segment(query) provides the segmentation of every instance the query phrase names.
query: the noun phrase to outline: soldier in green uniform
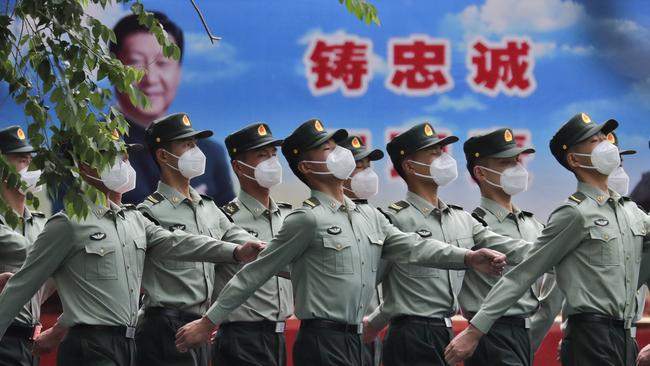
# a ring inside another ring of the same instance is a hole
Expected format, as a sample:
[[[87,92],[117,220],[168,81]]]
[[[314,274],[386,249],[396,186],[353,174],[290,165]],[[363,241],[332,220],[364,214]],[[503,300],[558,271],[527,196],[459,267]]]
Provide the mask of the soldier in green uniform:
[[[153,158],[160,170],[160,179],[156,191],[138,206],[138,210],[157,224],[170,231],[180,230],[188,233],[206,235],[216,239],[240,244],[257,239],[232,223],[230,218],[219,209],[210,197],[199,194],[190,184],[190,179],[200,176],[205,170],[205,156],[196,144],[198,140],[210,137],[213,133],[209,130],[198,131],[193,128],[189,116],[184,113],[175,113],[155,121],[144,131],[147,145]],[[211,263],[183,261],[146,255],[142,279],[143,299],[143,314],[135,335],[137,350],[137,364],[141,366],[157,365],[192,366],[209,366],[209,350],[207,344],[188,353],[178,353],[174,343],[176,331],[183,325],[200,317],[209,307],[213,291],[215,265]],[[218,268],[226,263],[215,266]]]
[[[525,245],[518,239],[513,239],[493,233],[460,207],[448,204],[438,198],[438,189],[457,178],[457,162],[443,150],[445,146],[459,140],[455,135],[440,138],[429,123],[421,123],[400,134],[387,144],[387,150],[394,167],[407,184],[408,189],[406,199],[390,205],[387,214],[393,224],[402,231],[414,233],[424,239],[431,238],[450,243],[456,248],[489,248],[505,253],[505,249]],[[444,349],[452,337],[451,318],[458,310],[457,296],[463,280],[464,271],[428,268],[410,263],[392,263],[382,281],[384,300],[380,306],[368,319],[369,324],[368,331],[378,331],[390,323],[390,327],[384,339],[383,356],[384,365],[444,365]]]
[[[376,194],[378,190],[378,177],[371,166],[371,162],[380,160],[384,157],[384,153],[378,149],[371,150],[367,148],[359,136],[349,136],[345,140],[338,144],[351,151],[356,162],[356,166],[349,179],[344,182],[343,188],[346,196],[350,198],[356,205],[368,205],[368,199]],[[381,362],[381,341],[377,335],[369,339],[364,339],[364,365],[369,366],[378,366]],[[381,292],[381,285],[378,285],[366,309],[366,316],[370,315],[379,305],[382,299]],[[386,261],[381,260],[377,271],[377,277],[381,278],[386,269],[387,265]]]
[[[229,135],[225,138],[225,144],[230,157],[233,170],[239,181],[240,189],[238,197],[224,207],[235,223],[261,241],[270,242],[280,229],[285,216],[291,211],[291,205],[276,201],[270,197],[270,189],[282,182],[282,168],[277,156],[277,146],[281,146],[282,140],[274,138],[268,125],[264,123],[254,123]],[[272,277],[223,321],[215,338],[213,348],[213,361],[216,365],[229,366],[247,365],[282,366],[286,365],[285,321],[293,314],[293,297],[290,279],[284,273]],[[230,279],[243,267],[239,265],[223,265],[216,268],[214,300]]]
[[[264,246],[256,241],[243,246],[180,231],[172,233],[156,225],[145,217],[131,205],[120,206],[109,199],[105,205],[88,202],[91,211],[85,219],[73,220],[63,211],[48,220],[32,247],[22,267],[8,282],[0,297],[0,336],[4,335],[22,305],[29,300],[50,276],[54,278],[64,310],[58,321],[61,327],[69,329],[59,348],[58,365],[135,365],[135,345],[134,338],[142,273],[145,255],[171,259],[220,262],[225,261],[252,260]],[[80,161],[79,168],[83,180],[111,198],[119,196],[135,186],[135,172],[128,163],[128,157],[117,158],[114,164],[100,174],[86,163]],[[115,144],[120,145],[119,135],[114,134]],[[142,148],[140,144],[128,148]]]
[[[0,272],[16,272],[22,265],[26,256],[26,250],[34,241],[43,228],[46,220],[42,213],[29,210],[25,205],[25,197],[26,191],[8,186],[4,181],[0,186],[1,197],[13,210],[19,217],[20,221],[17,227],[12,230],[6,225],[5,218],[0,214]],[[15,365],[26,366],[38,365],[38,358],[32,355],[31,349],[33,340],[38,334],[40,330],[39,320],[41,303],[51,294],[53,288],[51,284],[39,290],[22,308],[7,330],[4,337],[0,341],[0,365]],[[0,150],[4,159],[18,171],[28,190],[34,192],[40,188],[37,184],[41,171],[29,171],[28,168],[31,163],[34,149],[27,141],[24,131],[18,126],[11,126],[0,130]]]
[[[343,183],[355,168],[354,157],[350,151],[335,144],[348,136],[345,129],[327,133],[320,120],[312,119],[301,124],[282,144],[282,151],[295,175],[311,188],[311,197],[305,201],[303,207],[295,210],[286,217],[281,229],[258,259],[246,266],[226,285],[215,303],[204,317],[181,328],[177,335],[177,348],[184,350],[206,341],[215,325],[220,323],[271,277],[290,264],[294,292],[296,316],[302,321],[293,351],[293,359],[296,366],[317,365],[362,365],[362,319],[375,289],[376,273],[381,258],[438,267],[461,269],[468,267],[498,273],[505,264],[503,254],[490,250],[473,251],[434,240],[425,240],[398,230],[379,212],[368,205],[357,205],[343,195]]]
[[[478,313],[472,318],[470,326],[452,341],[445,352],[448,363],[455,364],[471,355],[480,339],[492,326],[530,287],[537,278],[555,266],[556,284],[564,295],[567,326],[562,338],[561,357],[562,365],[634,365],[636,352],[634,318],[636,310],[636,293],[643,246],[650,244],[650,218],[631,201],[608,188],[608,177],[620,164],[619,150],[607,140],[606,135],[618,126],[618,121],[610,120],[602,124],[595,124],[587,114],[582,113],[574,116],[559,129],[550,141],[550,149],[557,161],[574,174],[578,182],[577,191],[573,194],[551,214],[547,225],[524,260],[500,279],[487,296]]]
[[[465,142],[463,148],[467,163],[467,168],[472,178],[479,186],[481,195],[480,206],[475,209],[472,214],[478,221],[498,234],[527,241],[533,243],[542,231],[543,225],[535,219],[532,213],[521,210],[512,203],[512,196],[527,190],[528,184],[528,172],[521,162],[521,155],[534,153],[535,149],[528,147],[517,147],[512,130],[508,128],[502,128],[483,135],[472,137]],[[561,309],[562,296],[552,295],[558,291],[542,294],[542,289],[555,289],[553,275],[539,280],[508,309],[504,316],[498,319],[488,334],[482,338],[474,354],[464,362],[468,366],[482,366],[486,364],[511,365],[531,365],[536,347],[531,344],[531,326],[542,328],[537,332],[543,336],[553,324],[555,314],[546,312],[535,318],[535,323],[531,323],[542,301],[553,301],[556,312]],[[498,279],[471,271],[467,271],[458,298],[463,315],[470,320],[479,309],[485,297]],[[517,245],[510,248],[502,248],[507,257],[507,271],[519,264],[533,245],[523,246]]]

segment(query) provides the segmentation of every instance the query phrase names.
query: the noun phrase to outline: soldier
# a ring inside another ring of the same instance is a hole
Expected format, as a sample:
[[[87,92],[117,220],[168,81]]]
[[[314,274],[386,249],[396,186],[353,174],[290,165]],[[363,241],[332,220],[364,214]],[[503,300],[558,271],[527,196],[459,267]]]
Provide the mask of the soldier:
[[[480,206],[473,211],[472,216],[498,234],[534,243],[544,226],[535,219],[532,213],[521,210],[512,203],[512,196],[527,190],[528,184],[528,172],[521,162],[521,154],[533,154],[535,150],[529,147],[517,147],[512,130],[508,128],[502,128],[483,135],[472,137],[465,142],[463,148],[467,163],[467,168],[473,180],[478,184],[481,193]],[[488,334],[482,338],[474,354],[464,362],[468,366],[481,366],[486,364],[511,365],[531,365],[536,348],[553,323],[555,315],[561,308],[563,297],[555,295],[560,291],[553,290],[546,294],[541,293],[542,289],[555,289],[554,278],[551,274],[542,281],[538,281],[508,309],[504,316],[498,319]],[[465,276],[458,298],[464,316],[469,320],[479,309],[485,297],[498,279],[468,270]],[[507,257],[506,272],[521,262],[533,245],[522,246],[517,245],[510,248],[502,248]],[[542,294],[546,302],[553,301],[552,309],[532,318],[540,306]],[[536,333],[540,335],[540,339],[531,342],[531,326],[539,329]]]
[[[64,365],[135,365],[134,325],[136,321],[141,279],[145,255],[168,259],[224,261],[251,260],[263,246],[255,241],[242,246],[202,236],[187,234],[180,231],[172,233],[152,223],[131,205],[120,206],[108,199],[106,205],[89,202],[91,211],[85,219],[73,220],[63,211],[48,220],[43,230],[34,243],[22,267],[8,282],[0,297],[0,336],[4,335],[21,306],[39,289],[48,277],[53,276],[65,311],[59,319],[61,326],[69,329],[59,348],[58,363]],[[80,174],[85,181],[109,197],[119,197],[135,185],[135,172],[128,163],[128,156],[117,158],[114,164],[100,174],[85,162],[79,162]],[[142,148],[142,145],[129,145],[128,150]],[[115,144],[120,147],[119,136],[114,133]]]
[[[12,230],[7,226],[5,218],[0,214],[0,269],[0,273],[15,272],[22,266],[28,249],[42,230],[46,220],[42,213],[29,210],[25,204],[25,195],[27,191],[36,192],[43,186],[37,185],[41,172],[37,170],[29,171],[29,166],[32,160],[32,154],[36,151],[27,141],[24,131],[18,126],[12,126],[0,130],[0,152],[8,163],[14,166],[25,184],[27,189],[9,187],[5,181],[0,186],[0,190],[2,198],[20,218],[18,226]],[[43,288],[24,305],[0,341],[0,365],[10,365],[33,366],[38,365],[39,361],[31,352],[33,339],[38,336],[40,329],[39,321],[41,303],[54,291],[51,285]]]
[[[219,209],[212,198],[198,193],[190,184],[190,179],[200,176],[205,170],[205,156],[197,145],[199,140],[212,136],[212,130],[197,131],[193,128],[189,116],[184,113],[175,113],[153,122],[145,132],[147,145],[153,159],[160,170],[160,179],[156,191],[145,199],[137,208],[147,217],[172,232],[179,230],[189,233],[206,235],[221,240],[240,244],[257,239],[232,223],[230,218]],[[177,352],[174,342],[176,331],[186,323],[199,318],[209,307],[213,291],[215,265],[211,263],[184,261],[148,256],[145,259],[142,283],[143,292],[143,316],[138,324],[135,338],[138,351],[137,364],[142,366],[157,365],[168,365],[209,366],[209,350],[206,344],[187,353]]]
[[[312,189],[311,197],[305,201],[303,207],[295,210],[286,217],[281,229],[258,260],[246,266],[229,281],[205,317],[180,329],[177,335],[177,347],[183,350],[206,341],[215,325],[223,322],[226,317],[271,277],[290,264],[292,268],[291,278],[294,290],[296,315],[302,322],[293,350],[293,359],[296,365],[362,365],[362,351],[361,345],[362,319],[375,288],[376,272],[381,258],[433,266],[461,269],[469,266],[488,272],[499,273],[504,264],[504,258],[500,253],[489,250],[471,251],[434,240],[423,240],[412,234],[405,234],[395,228],[375,209],[367,205],[357,205],[343,195],[343,183],[355,168],[354,157],[350,151],[335,144],[348,136],[345,129],[327,133],[320,120],[314,119],[305,122],[283,141],[282,151],[295,175]]]
[[[402,231],[415,233],[423,239],[431,238],[449,243],[458,248],[491,248],[499,251],[523,245],[521,241],[497,235],[485,227],[460,207],[448,204],[438,198],[438,189],[457,178],[457,162],[443,150],[445,146],[459,140],[455,135],[440,139],[429,123],[421,123],[400,134],[387,144],[387,150],[394,167],[407,184],[408,189],[406,199],[390,205],[387,214],[393,224]],[[384,339],[383,356],[384,365],[444,365],[444,349],[452,337],[451,318],[458,310],[457,297],[465,271],[453,271],[422,267],[411,263],[391,263],[382,282],[384,301],[368,319],[368,332],[377,332],[390,322],[390,327]]]
[[[561,358],[563,365],[634,365],[636,353],[635,330],[633,321],[636,310],[636,292],[643,245],[650,245],[650,218],[631,201],[607,187],[608,176],[620,165],[619,150],[607,140],[606,135],[618,126],[618,121],[610,120],[602,124],[595,124],[587,114],[581,113],[574,116],[559,129],[550,141],[550,149],[557,161],[574,174],[578,182],[577,191],[573,194],[551,214],[549,221],[526,258],[517,266],[500,279],[487,296],[480,310],[472,319],[469,326],[450,343],[445,354],[448,363],[455,364],[471,355],[482,335],[487,333],[495,322],[526,292],[536,279],[555,266],[556,281],[565,298],[565,312],[567,316],[567,326],[562,339]]]
[[[619,148],[619,154],[621,157],[621,164],[609,175],[608,180],[608,184],[609,188],[615,191],[622,196],[627,196],[629,192],[629,183],[630,179],[623,167],[623,156],[632,155],[636,154],[636,150],[624,149],[626,150],[620,150],[618,138],[615,132],[610,132],[607,136],[607,140],[618,148]]]
[[[343,188],[346,196],[350,198],[356,205],[368,205],[368,199],[376,194],[378,190],[378,177],[371,166],[371,162],[380,160],[384,157],[384,153],[378,149],[371,150],[366,147],[359,136],[350,136],[339,144],[352,152],[356,163],[356,166],[349,179],[344,182]],[[364,365],[369,366],[378,366],[381,362],[381,341],[377,335],[368,339],[364,339]],[[378,307],[382,299],[381,292],[381,286],[378,285],[371,299],[368,304],[365,315],[368,316]],[[387,264],[384,260],[381,260],[377,272],[378,282],[385,272]]]
[[[270,195],[270,189],[282,182],[282,168],[277,157],[277,146],[281,146],[282,140],[274,138],[268,125],[264,123],[254,123],[225,137],[225,144],[231,159],[232,168],[239,181],[241,189],[237,198],[225,206],[224,210],[232,217],[234,222],[260,240],[270,242],[275,234],[279,231],[285,216],[291,211],[290,204],[275,201]],[[286,362],[285,321],[293,314],[293,300],[291,280],[278,275],[272,277],[239,307],[228,316],[220,326],[213,345],[213,362],[218,365],[251,365],[284,366]],[[223,265],[216,268],[214,300],[230,279],[243,267],[238,265]]]

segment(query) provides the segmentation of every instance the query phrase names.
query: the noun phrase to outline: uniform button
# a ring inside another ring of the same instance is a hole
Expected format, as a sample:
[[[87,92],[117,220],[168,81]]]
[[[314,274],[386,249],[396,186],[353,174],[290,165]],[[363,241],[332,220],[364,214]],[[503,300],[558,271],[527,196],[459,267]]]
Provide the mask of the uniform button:
[[[366,263],[363,261],[360,263],[363,265]]]
[[[362,303],[360,306],[359,304],[359,308],[362,309],[363,307]]]
[[[337,244],[336,248],[339,249],[341,249],[341,245],[339,244]]]
[[[100,253],[103,254],[104,253],[104,249],[102,249],[104,248],[100,249]]]
[[[362,284],[362,287],[364,287],[364,289],[366,285],[364,284],[366,283]]]
[[[130,289],[130,292],[133,293],[135,291],[132,289]]]
[[[333,208],[336,206],[335,203],[330,203],[330,207]]]
[[[604,235],[604,239],[607,240],[609,239],[609,235],[605,234],[607,235]]]
[[[357,239],[358,242],[360,242],[360,239]]]
[[[129,264],[128,266],[127,264],[127,270],[131,269],[130,268]]]

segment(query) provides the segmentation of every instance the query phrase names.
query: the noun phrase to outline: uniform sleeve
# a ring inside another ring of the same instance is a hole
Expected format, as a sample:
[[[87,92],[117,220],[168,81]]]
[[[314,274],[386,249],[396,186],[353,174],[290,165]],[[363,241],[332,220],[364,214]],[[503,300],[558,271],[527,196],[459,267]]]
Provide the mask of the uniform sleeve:
[[[14,231],[8,226],[0,224],[0,256],[4,263],[20,266],[26,257],[29,246],[29,242],[26,238]]]
[[[423,239],[415,233],[405,233],[401,231],[392,224],[382,215],[377,213],[379,224],[383,231],[384,240],[382,252],[382,258],[399,263],[416,263],[425,266],[444,269],[465,269],[465,256],[468,250],[461,248],[433,239]]]
[[[508,258],[514,255],[525,253],[531,243],[522,240],[501,235],[494,232],[488,227],[484,226],[474,218],[470,216],[472,223],[473,237],[475,245],[475,248],[486,248],[498,251],[503,254]]]
[[[65,216],[55,216],[49,220],[31,248],[21,269],[11,277],[0,295],[0,339],[19,311],[41,287],[45,282],[59,267],[73,250],[75,242],[72,225]]]
[[[294,262],[297,257],[301,256],[313,241],[317,224],[313,213],[304,209],[297,209],[286,217],[280,230],[264,251],[260,254],[256,260],[246,265],[227,283],[215,302],[206,313],[207,317],[215,324],[221,323],[232,311],[238,307],[262,285],[270,278],[284,268],[290,263]]]
[[[572,206],[562,206],[551,215],[548,226],[544,229],[526,258],[517,266],[504,275],[495,285],[485,298],[480,310],[470,322],[483,333],[487,333],[495,321],[530,288],[534,281],[562,260],[565,256],[576,248],[582,241],[583,236],[584,219],[578,209]]]
[[[249,241],[261,241],[255,237],[239,226],[230,221],[223,212],[215,207],[216,212],[219,216],[219,225],[223,230],[223,235],[221,239],[225,241],[234,243],[242,245]]]
[[[531,347],[534,353],[538,349],[550,329],[554,323],[556,317],[560,312],[562,308],[564,300],[564,295],[558,287],[555,278],[554,272],[547,272],[544,277],[540,294],[538,311],[532,316],[531,323]]]
[[[207,236],[190,234],[177,229],[173,233],[159,226],[142,216],[141,219],[144,224],[145,228],[147,243],[147,250],[146,255],[160,258],[181,260],[182,261],[201,261],[217,263],[237,263],[233,253],[239,245],[215,239]]]

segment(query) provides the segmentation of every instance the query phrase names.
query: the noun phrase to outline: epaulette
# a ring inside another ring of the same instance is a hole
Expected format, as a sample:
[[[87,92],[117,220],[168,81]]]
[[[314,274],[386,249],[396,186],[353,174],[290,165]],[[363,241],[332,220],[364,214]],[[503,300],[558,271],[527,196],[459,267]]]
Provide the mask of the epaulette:
[[[280,208],[288,209],[291,210],[293,208],[291,204],[283,202],[276,202],[276,205]]]
[[[581,192],[577,191],[579,192],[576,192],[568,198],[570,200],[574,202],[579,204],[587,198],[586,195]]]
[[[320,205],[320,204],[319,200],[313,197],[312,197],[304,201],[303,202],[303,206],[308,206],[313,209],[314,208]]]
[[[388,214],[380,208],[378,206],[377,209],[392,225],[392,220]]]
[[[138,208],[133,204],[123,204],[122,207],[123,209],[130,210],[135,210]]]
[[[368,200],[366,199],[353,199],[352,201],[356,204],[368,204]]]
[[[229,214],[230,215],[232,215],[239,211],[240,207],[238,203],[234,201],[231,202],[222,207],[222,210]]]
[[[489,226],[488,225],[484,218],[486,214],[486,213],[482,208],[478,207],[476,208],[475,208],[471,215],[479,222],[485,227]]]
[[[395,211],[396,213],[410,206],[410,205],[408,202],[404,201],[400,201],[393,203],[387,207]]]
[[[527,217],[532,217],[535,215],[532,212],[524,211],[522,209],[521,214]]]
[[[142,210],[139,212],[141,212],[143,216],[153,223],[158,226],[160,226],[160,224],[158,220],[157,220],[147,212]]]
[[[158,192],[154,192],[153,194],[149,195],[146,199],[146,201],[148,201],[154,205],[157,204],[165,199],[163,195]]]
[[[223,209],[224,208],[219,208],[224,214],[231,223],[234,223],[234,221],[230,214]]]
[[[211,196],[204,194],[200,194],[200,196],[204,199],[211,201],[215,201],[214,200]]]
[[[46,216],[45,214],[39,211],[30,211],[31,215],[37,217],[41,218],[45,218]]]
[[[455,205],[449,204],[447,204],[447,206],[454,209],[463,211],[464,210],[463,207]]]

